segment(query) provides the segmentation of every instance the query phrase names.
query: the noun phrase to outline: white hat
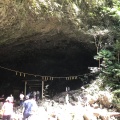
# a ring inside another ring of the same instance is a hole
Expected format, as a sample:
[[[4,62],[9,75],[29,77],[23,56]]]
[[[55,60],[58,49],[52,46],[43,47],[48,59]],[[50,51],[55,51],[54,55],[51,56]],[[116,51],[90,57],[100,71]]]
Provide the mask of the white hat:
[[[26,99],[29,99],[29,97],[30,96],[26,95]]]
[[[7,97],[6,101],[11,102],[12,102],[12,101],[11,97]]]

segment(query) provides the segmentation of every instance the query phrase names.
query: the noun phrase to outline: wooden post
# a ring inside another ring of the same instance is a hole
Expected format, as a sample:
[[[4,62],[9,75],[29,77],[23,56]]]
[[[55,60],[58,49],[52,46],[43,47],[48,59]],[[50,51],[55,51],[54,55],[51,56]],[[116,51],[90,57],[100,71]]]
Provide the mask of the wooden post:
[[[42,100],[44,96],[44,94],[43,96],[44,92],[44,80],[42,80]]]
[[[25,83],[24,94],[26,97],[26,89],[27,81],[25,81]]]

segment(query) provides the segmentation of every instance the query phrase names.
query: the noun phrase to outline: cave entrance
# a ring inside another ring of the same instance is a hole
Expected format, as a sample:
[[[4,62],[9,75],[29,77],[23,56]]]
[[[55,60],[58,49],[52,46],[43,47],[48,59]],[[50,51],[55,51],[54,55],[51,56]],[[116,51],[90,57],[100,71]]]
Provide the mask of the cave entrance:
[[[24,94],[25,96],[30,93],[33,92],[39,91],[40,93],[40,97],[43,98],[44,97],[43,93],[44,95],[44,81],[42,80],[36,80],[32,79],[34,80],[22,80],[24,83]]]
[[[54,95],[58,93],[67,91],[75,85],[72,84],[76,81],[77,81],[81,80],[79,78],[81,77],[77,76],[61,77],[49,77],[43,76],[45,77],[41,77],[44,79],[34,79],[22,80],[23,83],[24,81],[24,94],[25,96],[32,92],[34,92],[39,91],[40,93],[40,97],[41,99],[46,98],[50,97],[48,98],[50,98],[54,96]]]
[[[24,86],[24,82],[21,81],[25,79],[28,80],[33,80],[37,79],[40,80],[40,84],[42,84],[42,76],[44,77],[45,83],[44,88],[48,83],[50,92],[55,93],[54,95],[61,92],[65,92],[65,88],[68,86],[71,90],[79,88],[84,83],[83,78],[85,81],[84,75],[89,73],[91,71],[87,68],[90,67],[94,67],[98,65],[98,61],[97,63],[93,58],[94,55],[96,55],[96,50],[93,44],[91,48],[90,44],[80,42],[75,40],[70,40],[66,38],[65,39],[64,41],[60,39],[56,42],[53,40],[50,41],[52,42],[48,42],[44,43],[45,39],[43,43],[41,41],[37,41],[37,43],[31,42],[26,42],[28,43],[18,45],[8,49],[8,47],[4,48],[0,55],[1,57],[0,61],[0,65],[3,66],[0,70],[1,76],[1,82],[2,84],[0,85],[2,93],[4,90],[5,92],[4,93],[8,96],[11,92],[12,93],[12,89],[18,89],[23,92]],[[38,89],[41,91],[42,87],[41,86],[43,85],[38,86],[33,84],[34,85],[29,86],[33,89]],[[74,76],[78,76],[76,80],[72,80]],[[27,87],[27,91],[29,89],[28,85]],[[52,81],[52,76],[54,78]],[[8,89],[11,90],[11,91],[8,91]],[[90,80],[89,78],[88,83]],[[55,42],[56,44],[53,43]]]

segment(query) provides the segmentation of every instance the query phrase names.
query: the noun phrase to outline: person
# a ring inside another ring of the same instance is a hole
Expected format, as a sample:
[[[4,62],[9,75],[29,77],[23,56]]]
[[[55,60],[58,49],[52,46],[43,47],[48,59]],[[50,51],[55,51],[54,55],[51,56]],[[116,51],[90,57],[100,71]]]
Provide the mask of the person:
[[[14,98],[12,94],[10,96],[12,104],[14,102]]]
[[[36,100],[37,102],[40,98],[40,92],[38,90],[36,93]]]
[[[65,102],[68,106],[69,102],[69,95],[67,91],[65,98]]]
[[[11,120],[11,117],[13,113],[13,104],[10,97],[7,97],[7,98],[4,103],[2,107],[3,114],[2,119],[3,120]]]
[[[33,115],[37,115],[36,114],[38,107],[36,102],[34,98],[34,95],[31,93],[29,97],[29,99],[25,100],[23,104],[23,111],[22,109],[23,115],[23,120],[27,120],[30,119],[33,120],[31,119],[35,116]]]
[[[26,95],[25,100],[28,100],[29,99],[29,95]]]
[[[33,91],[34,98],[36,101],[36,91]]]
[[[20,106],[22,106],[24,100],[24,96],[23,92],[21,92],[19,98],[20,96]]]
[[[4,94],[0,97],[0,101],[3,102],[4,102],[5,98]]]

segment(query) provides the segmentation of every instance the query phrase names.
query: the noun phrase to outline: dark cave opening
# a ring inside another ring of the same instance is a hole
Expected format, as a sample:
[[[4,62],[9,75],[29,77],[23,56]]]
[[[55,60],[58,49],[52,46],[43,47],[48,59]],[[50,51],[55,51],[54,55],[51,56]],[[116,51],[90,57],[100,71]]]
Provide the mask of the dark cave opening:
[[[1,83],[0,87],[1,95],[3,94],[10,95],[12,92],[14,95],[13,90],[25,91],[24,90],[24,84],[23,80],[32,80],[37,79],[41,80],[40,76],[35,77],[35,75],[46,76],[57,77],[57,79],[52,80],[54,81],[49,80],[45,82],[45,85],[49,84],[49,90],[55,91],[55,94],[65,91],[66,87],[70,87],[71,91],[78,88],[84,84],[85,84],[90,82],[90,78],[85,81],[81,80],[85,79],[83,75],[91,73],[88,67],[93,67],[98,66],[98,62],[93,59],[94,55],[96,55],[96,53],[95,49],[93,50],[88,49],[85,45],[76,43],[78,44],[71,43],[73,44],[64,48],[59,46],[60,47],[55,47],[51,49],[39,49],[37,48],[26,50],[21,51],[20,54],[13,59],[5,60],[7,61],[2,61],[0,64],[7,68],[11,69],[11,70],[1,69],[0,67],[1,79]],[[61,79],[61,77],[68,77],[71,76],[77,76],[77,80],[71,80]],[[32,88],[32,90],[34,90],[39,89],[41,92],[41,86],[37,88]],[[23,73],[27,73],[31,74],[33,75],[29,75],[25,74],[25,78]],[[29,92],[29,86],[27,86],[27,92]],[[19,71],[16,76],[16,71]],[[14,54],[11,52],[9,52],[9,54]],[[22,75],[20,75],[20,72],[22,72]],[[10,71],[12,70],[16,70],[14,71]]]

